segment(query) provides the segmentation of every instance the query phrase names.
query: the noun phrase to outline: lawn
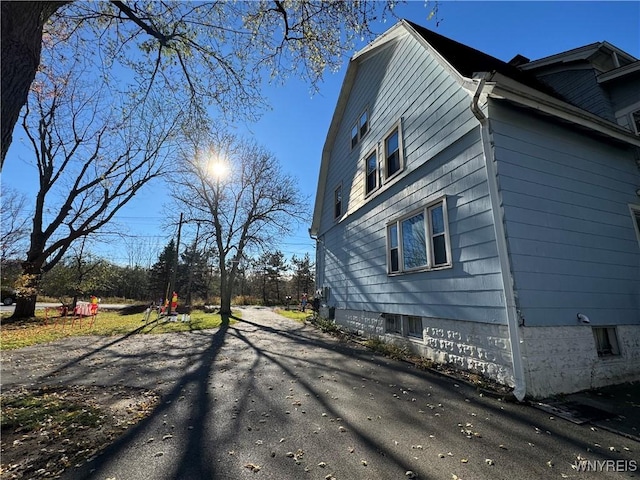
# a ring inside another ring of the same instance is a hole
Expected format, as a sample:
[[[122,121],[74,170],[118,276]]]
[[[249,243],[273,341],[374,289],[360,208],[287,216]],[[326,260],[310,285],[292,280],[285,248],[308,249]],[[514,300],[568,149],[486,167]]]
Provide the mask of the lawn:
[[[274,311],[278,314],[287,318],[302,322],[303,322],[308,318],[313,315],[312,309],[304,312],[297,310],[275,309]]]
[[[90,318],[74,319],[70,317],[60,317],[57,311],[36,310],[36,318],[18,322],[7,322],[5,316],[2,317],[2,327],[0,337],[0,350],[10,350],[43,343],[70,336],[77,336],[98,335],[102,336],[121,335],[132,333],[141,334],[153,334],[201,330],[219,327],[222,322],[221,316],[213,313],[206,313],[201,310],[194,310],[191,314],[190,321],[186,322],[180,321],[182,316],[178,315],[178,321],[167,321],[166,317],[157,318],[156,314],[152,313],[146,323],[144,313],[130,313],[126,311],[100,311],[92,325]]]

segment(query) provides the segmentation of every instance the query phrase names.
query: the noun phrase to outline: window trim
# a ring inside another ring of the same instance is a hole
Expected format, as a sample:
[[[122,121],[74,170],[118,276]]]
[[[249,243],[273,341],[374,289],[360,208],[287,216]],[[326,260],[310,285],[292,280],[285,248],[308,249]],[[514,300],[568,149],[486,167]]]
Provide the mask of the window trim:
[[[344,196],[342,186],[342,181],[334,188],[333,203],[333,219],[337,221],[343,216],[344,212]],[[340,193],[340,212],[336,215],[338,202],[337,201],[337,196],[338,190]]]
[[[369,109],[367,106],[357,117],[355,121],[351,124],[350,135],[350,140],[351,150],[355,149],[355,148],[367,135],[371,129],[371,121],[369,113]],[[366,116],[366,131],[362,134],[361,125],[361,121],[364,116]],[[355,128],[356,135],[353,134]]]
[[[402,128],[402,119],[397,120],[382,138],[382,169],[382,185],[394,179],[404,171],[405,167],[404,150]],[[390,175],[387,175],[388,166],[387,147],[387,140],[393,135],[395,131],[397,131],[398,137],[398,159],[399,167],[397,171]]]
[[[398,275],[424,271],[429,271],[445,269],[453,267],[450,237],[450,231],[448,215],[447,200],[446,195],[428,203],[423,206],[397,218],[387,224],[385,229],[387,244],[386,243],[387,275]],[[425,238],[427,242],[426,246],[427,264],[416,268],[404,269],[404,257],[402,237],[402,222],[423,213],[425,220]],[[441,203],[443,214],[445,245],[447,259],[447,263],[434,265],[434,249],[431,235],[432,225],[430,211]],[[398,250],[398,270],[392,270],[391,240],[391,229],[395,227],[396,231],[396,235],[397,247],[393,247]]]
[[[378,150],[377,146],[367,152],[367,154],[364,157],[364,188],[365,198],[369,197],[379,190],[381,186],[380,173],[380,164],[379,159]],[[368,161],[374,154],[376,163],[375,173],[376,185],[368,192],[368,180],[369,176],[368,171]]]

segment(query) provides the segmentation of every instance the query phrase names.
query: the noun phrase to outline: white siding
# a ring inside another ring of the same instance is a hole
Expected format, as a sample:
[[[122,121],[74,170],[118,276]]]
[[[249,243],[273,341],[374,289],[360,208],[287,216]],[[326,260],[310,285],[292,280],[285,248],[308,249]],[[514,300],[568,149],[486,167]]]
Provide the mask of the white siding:
[[[492,104],[490,115],[494,136],[500,188],[506,223],[507,237],[519,307],[527,326],[577,325],[577,313],[585,313],[596,325],[613,325],[640,323],[640,253],[628,204],[637,202],[636,190],[640,184],[640,174],[631,151],[590,137],[561,125],[548,123],[502,104]]]

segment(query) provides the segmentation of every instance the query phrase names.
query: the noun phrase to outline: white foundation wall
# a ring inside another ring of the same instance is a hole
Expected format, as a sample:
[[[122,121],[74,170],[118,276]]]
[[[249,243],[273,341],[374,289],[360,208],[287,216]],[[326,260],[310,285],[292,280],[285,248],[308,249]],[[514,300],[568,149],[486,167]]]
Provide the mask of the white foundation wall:
[[[335,322],[362,336],[379,338],[384,341],[405,346],[415,353],[436,362],[452,365],[460,369],[467,370],[481,374],[502,384],[513,386],[513,375],[510,345],[507,326],[503,325],[422,317],[423,339],[406,335],[407,322],[403,322],[403,335],[385,333],[385,319],[380,313],[342,309],[335,309]]]
[[[579,326],[549,327],[525,327],[520,329],[522,344],[522,352],[526,378],[527,395],[533,397],[544,397],[564,393],[569,393],[632,381],[640,380],[640,325],[620,325],[616,326],[620,355],[601,357],[597,354],[592,326]]]

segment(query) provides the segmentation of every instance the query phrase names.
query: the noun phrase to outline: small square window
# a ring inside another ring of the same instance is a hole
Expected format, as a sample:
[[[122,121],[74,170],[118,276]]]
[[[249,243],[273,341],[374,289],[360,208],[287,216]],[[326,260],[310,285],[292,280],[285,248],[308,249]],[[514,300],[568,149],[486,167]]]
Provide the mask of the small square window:
[[[408,335],[414,337],[423,338],[422,317],[410,316],[408,318]]]
[[[402,330],[401,319],[400,315],[387,314],[385,317],[386,318],[385,323],[385,329],[386,333],[402,334]]]
[[[342,186],[340,185],[335,189],[334,194],[334,218],[336,219],[342,216]]]
[[[615,327],[593,327],[593,333],[596,345],[597,353],[599,357],[613,356],[620,355],[620,352]]]

